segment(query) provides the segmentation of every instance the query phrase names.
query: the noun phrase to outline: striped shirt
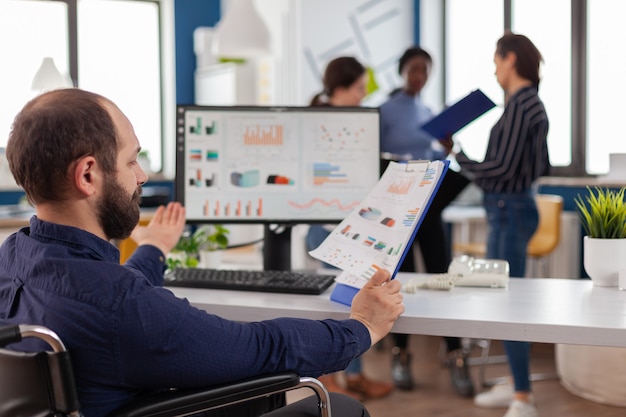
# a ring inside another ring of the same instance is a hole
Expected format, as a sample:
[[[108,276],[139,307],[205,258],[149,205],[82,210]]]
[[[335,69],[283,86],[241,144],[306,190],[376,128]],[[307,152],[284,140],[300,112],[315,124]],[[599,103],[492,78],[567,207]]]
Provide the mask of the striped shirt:
[[[474,182],[486,193],[500,193],[523,192],[530,190],[533,183],[538,177],[548,174],[550,169],[547,145],[547,137],[549,122],[544,106],[535,87],[524,87],[511,96],[506,105],[501,117],[491,130],[487,149],[483,162],[470,159],[462,151],[457,154],[457,160],[461,167],[474,175]]]

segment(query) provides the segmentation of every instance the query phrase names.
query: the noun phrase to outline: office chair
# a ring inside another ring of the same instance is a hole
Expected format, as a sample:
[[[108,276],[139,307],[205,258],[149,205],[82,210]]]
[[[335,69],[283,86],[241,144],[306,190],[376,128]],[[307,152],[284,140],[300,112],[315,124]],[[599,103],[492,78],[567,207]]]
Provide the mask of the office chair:
[[[537,229],[529,241],[527,248],[527,254],[530,261],[532,274],[529,276],[534,276],[533,261],[545,261],[545,257],[551,254],[556,248],[560,242],[561,222],[561,214],[563,210],[563,197],[558,195],[542,194],[537,194],[535,198],[539,215],[539,223]],[[453,245],[454,251],[478,258],[484,258],[486,255],[486,242],[460,242]]]
[[[547,263],[545,261],[545,257],[551,254],[560,243],[561,227],[561,216],[563,209],[563,197],[558,195],[538,194],[536,197],[536,202],[539,213],[539,224],[537,229],[529,241],[527,248],[527,253],[530,263],[530,273],[525,275],[533,277],[540,276],[535,273],[535,264],[540,263],[543,265],[541,277],[548,277]]]
[[[20,325],[12,325],[0,328],[0,417],[39,416],[56,416],[82,417],[69,355],[60,338],[52,331],[42,326]],[[238,382],[200,389],[172,390],[140,397],[114,411],[107,417],[163,417],[184,416],[222,407],[254,399],[305,387],[313,390],[318,399],[318,414],[322,417],[331,417],[331,411],[328,392],[322,383],[314,378],[302,378],[291,372],[276,374],[252,378]],[[26,353],[3,349],[7,345],[18,342],[27,337],[39,338],[50,345],[53,351]]]

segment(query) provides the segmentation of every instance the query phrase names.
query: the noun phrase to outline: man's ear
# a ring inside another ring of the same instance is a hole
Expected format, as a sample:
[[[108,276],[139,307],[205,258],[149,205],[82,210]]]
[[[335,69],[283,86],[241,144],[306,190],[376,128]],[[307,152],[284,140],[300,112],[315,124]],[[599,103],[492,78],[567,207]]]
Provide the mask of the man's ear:
[[[87,196],[91,196],[95,194],[98,188],[100,173],[97,162],[93,156],[87,156],[78,160],[74,166],[73,175],[74,183],[78,191]]]

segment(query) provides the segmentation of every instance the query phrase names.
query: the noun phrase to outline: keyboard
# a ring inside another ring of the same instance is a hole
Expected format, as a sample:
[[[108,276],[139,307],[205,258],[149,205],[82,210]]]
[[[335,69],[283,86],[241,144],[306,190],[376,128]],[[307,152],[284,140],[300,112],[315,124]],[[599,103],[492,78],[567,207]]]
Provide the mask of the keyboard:
[[[164,279],[164,285],[174,287],[187,287],[209,289],[219,289],[264,292],[318,295],[324,292],[334,281],[335,275],[288,271],[240,270],[223,270],[196,268],[177,268],[171,271],[166,272]]]

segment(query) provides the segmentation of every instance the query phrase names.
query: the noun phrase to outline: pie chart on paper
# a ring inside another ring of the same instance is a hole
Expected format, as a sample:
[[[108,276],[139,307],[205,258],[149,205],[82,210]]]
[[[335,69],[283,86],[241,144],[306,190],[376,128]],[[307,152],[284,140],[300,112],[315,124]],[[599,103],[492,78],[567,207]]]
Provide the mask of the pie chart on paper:
[[[366,207],[359,210],[359,215],[365,219],[368,220],[375,220],[379,218],[381,216],[382,212],[379,210],[375,208],[370,207]]]

